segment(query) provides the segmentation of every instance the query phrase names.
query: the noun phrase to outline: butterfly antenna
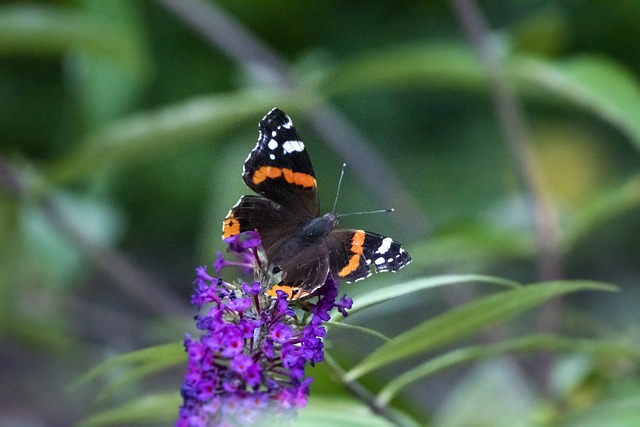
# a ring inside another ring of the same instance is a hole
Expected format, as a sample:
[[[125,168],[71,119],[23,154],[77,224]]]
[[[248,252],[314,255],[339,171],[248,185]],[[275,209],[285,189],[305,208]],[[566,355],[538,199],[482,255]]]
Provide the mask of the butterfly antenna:
[[[354,212],[343,214],[340,215],[340,218],[347,216],[358,215],[366,214],[385,213],[394,212],[394,208],[391,208],[387,209],[382,209],[366,211],[362,211]]]
[[[340,191],[344,174],[346,163],[343,163],[342,166],[341,172],[338,184],[335,198],[332,210],[331,212],[335,214],[335,212]]]

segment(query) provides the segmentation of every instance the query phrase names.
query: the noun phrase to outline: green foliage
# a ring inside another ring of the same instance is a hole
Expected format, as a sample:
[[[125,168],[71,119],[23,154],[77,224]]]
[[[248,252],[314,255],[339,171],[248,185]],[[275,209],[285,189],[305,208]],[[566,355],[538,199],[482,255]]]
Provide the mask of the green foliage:
[[[359,364],[354,367],[345,377],[349,380],[353,380],[373,370],[388,364],[444,345],[450,342],[455,341],[477,332],[500,321],[504,320],[543,303],[548,299],[579,290],[614,290],[609,285],[585,282],[547,282],[527,286],[480,299],[461,307],[449,311],[435,318],[428,320],[417,326],[404,332],[372,353]]]
[[[605,341],[576,339],[546,335],[533,335],[495,344],[481,345],[457,349],[431,359],[410,370],[405,372],[387,384],[379,393],[378,400],[385,405],[403,388],[416,381],[457,365],[502,354],[508,351],[523,351],[550,350],[558,352],[579,352],[587,354],[619,355],[625,354],[637,359],[640,355],[637,350],[614,341]]]
[[[180,402],[179,396],[174,393],[167,393],[158,395],[149,395],[139,398],[117,407],[97,413],[79,423],[78,427],[93,427],[136,424],[138,425],[150,423],[166,423],[175,416],[175,407],[179,406]]]
[[[118,372],[119,374],[111,378],[108,386],[103,389],[99,399],[104,399],[113,395],[120,391],[126,386],[134,382],[139,381],[153,374],[171,367],[183,364],[186,360],[184,352],[184,348],[181,343],[177,343],[151,347],[122,355],[108,360],[94,367],[88,372],[75,384],[74,388],[81,387],[87,383],[95,380],[101,376],[114,372]]]
[[[509,280],[487,276],[477,275],[446,275],[444,276],[434,276],[426,278],[422,278],[373,291],[355,298],[354,306],[350,313],[352,314],[368,307],[426,289],[459,283],[488,283],[512,287],[516,287],[520,284]]]
[[[517,58],[512,65],[515,79],[522,79],[524,83],[533,85],[532,90],[545,89],[553,95],[584,108],[622,131],[636,147],[640,147],[640,126],[635,118],[640,111],[640,89],[624,67],[608,59],[594,55],[585,55],[576,57],[558,63],[526,58]]]
[[[3,4],[0,8],[0,334],[6,386],[32,398],[34,422],[68,424],[80,414],[83,426],[169,423],[176,416],[184,352],[178,341],[190,321],[187,303],[194,266],[211,262],[219,248],[220,219],[245,190],[239,177],[242,161],[255,142],[255,123],[274,105],[292,115],[313,157],[324,206],[331,203],[341,159],[313,124],[322,107],[330,104],[367,138],[365,146],[397,175],[359,183],[354,176],[368,164],[349,164],[339,207],[344,212],[370,209],[384,182],[398,182],[414,199],[395,207],[397,217],[415,210],[431,226],[428,236],[394,225],[387,215],[343,219],[345,226],[363,227],[399,237],[412,254],[415,262],[392,278],[381,275],[344,290],[355,296],[350,318],[330,322],[326,344],[344,370],[317,371],[318,390],[299,420],[306,425],[388,425],[361,400],[343,397],[353,381],[362,381],[378,404],[390,409],[405,425],[458,426],[640,426],[637,328],[639,212],[640,65],[633,45],[640,9],[634,2],[481,3],[491,28],[488,44],[500,60],[504,79],[522,104],[541,180],[558,224],[556,257],[563,277],[543,282],[535,267],[540,258],[520,168],[507,147],[489,100],[495,90],[448,2],[379,3],[365,7],[354,2],[215,2],[289,63],[295,85],[284,85],[262,56],[234,57],[159,2],[76,1]],[[544,314],[550,299],[563,297],[554,330],[541,334],[534,317],[516,316],[535,307]],[[535,376],[520,369],[520,354],[551,354],[548,369],[537,366]],[[433,377],[452,373],[445,390],[432,391]],[[486,328],[498,328],[502,341],[485,342]],[[51,396],[50,389],[62,390],[81,377],[70,395]],[[619,293],[582,293],[578,290],[612,290],[615,283]],[[541,389],[538,374],[545,376],[548,389]],[[456,291],[470,297],[460,305]]]

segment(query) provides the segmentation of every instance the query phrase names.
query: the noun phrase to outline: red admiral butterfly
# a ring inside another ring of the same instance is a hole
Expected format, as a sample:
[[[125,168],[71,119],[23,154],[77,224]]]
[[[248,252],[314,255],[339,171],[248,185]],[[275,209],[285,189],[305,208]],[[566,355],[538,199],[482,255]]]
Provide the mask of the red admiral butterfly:
[[[285,291],[291,299],[297,299],[311,294],[325,283],[329,273],[348,282],[360,280],[370,276],[372,262],[377,272],[397,271],[411,261],[410,255],[393,239],[375,233],[351,229],[335,229],[340,216],[330,212],[320,217],[316,180],[310,158],[290,118],[281,110],[274,108],[259,122],[259,138],[256,146],[245,161],[242,176],[247,186],[260,195],[244,195],[228,213],[223,223],[223,239],[245,231],[257,230],[261,238],[268,262],[269,275],[279,276],[279,282],[266,292],[275,297],[277,289]]]

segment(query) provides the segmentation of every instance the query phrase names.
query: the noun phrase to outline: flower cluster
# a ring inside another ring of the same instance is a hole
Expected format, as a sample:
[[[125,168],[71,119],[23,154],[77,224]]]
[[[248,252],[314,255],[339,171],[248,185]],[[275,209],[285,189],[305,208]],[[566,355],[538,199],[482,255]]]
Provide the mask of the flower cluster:
[[[251,425],[259,418],[262,424],[267,416],[276,419],[289,417],[306,404],[312,377],[305,377],[305,367],[323,361],[325,329],[322,324],[329,319],[331,310],[337,308],[344,316],[352,301],[344,297],[336,302],[338,292],[337,285],[330,275],[318,294],[315,304],[307,304],[308,310],[299,316],[290,305],[286,293],[278,290],[276,299],[264,295],[265,284],[258,282],[237,285],[209,276],[205,267],[199,267],[191,303],[199,308],[199,314],[195,316],[197,328],[203,332],[197,340],[187,334],[184,344],[188,355],[187,372],[180,392],[184,400],[175,426]],[[250,232],[228,238],[229,250],[239,258],[238,262],[225,261],[220,252],[214,266],[218,272],[224,267],[235,265],[249,271],[260,270],[259,246],[261,242],[257,233]]]

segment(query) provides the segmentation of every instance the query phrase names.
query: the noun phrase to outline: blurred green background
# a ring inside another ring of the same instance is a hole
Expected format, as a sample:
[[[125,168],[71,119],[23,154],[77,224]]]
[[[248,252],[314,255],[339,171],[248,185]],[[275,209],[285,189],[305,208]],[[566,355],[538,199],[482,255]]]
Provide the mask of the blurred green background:
[[[184,370],[180,367],[127,387],[110,400],[95,403],[100,382],[76,390],[70,387],[88,369],[111,356],[182,339],[194,314],[188,304],[195,266],[209,264],[222,246],[219,235],[223,216],[246,189],[241,180],[242,163],[255,144],[258,120],[275,105],[291,115],[312,157],[324,208],[330,210],[343,161],[348,164],[338,209],[343,212],[395,207],[396,213],[346,218],[341,225],[375,230],[401,240],[414,256],[414,263],[397,275],[379,275],[346,290],[350,294],[434,274],[488,274],[528,283],[561,278],[598,280],[619,285],[619,293],[579,293],[552,309],[551,331],[606,339],[637,346],[640,292],[638,285],[640,258],[640,91],[638,87],[640,2],[502,0],[478,2],[490,29],[487,42],[503,65],[502,80],[520,100],[532,158],[552,217],[552,275],[543,276],[521,166],[512,153],[491,100],[493,90],[450,1],[176,1],[80,0],[1,2],[0,15],[0,426],[67,426],[102,408],[156,390],[178,390]],[[636,358],[571,354],[556,357],[540,382],[540,359],[524,356],[524,374],[509,357],[469,366],[413,384],[394,403],[436,426],[524,425],[637,426],[640,415],[638,364]],[[392,336],[410,325],[490,291],[484,286],[451,287],[396,300],[352,319],[354,324],[370,327]],[[372,345],[354,340],[348,331],[336,330],[329,347],[346,367],[365,356]],[[518,337],[519,330],[535,331],[544,320],[544,311],[520,319],[499,332]],[[345,393],[318,370],[318,394]],[[512,415],[521,413],[532,407],[540,424],[516,424]],[[374,390],[395,374],[390,369],[364,382]]]

